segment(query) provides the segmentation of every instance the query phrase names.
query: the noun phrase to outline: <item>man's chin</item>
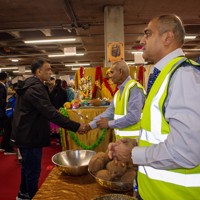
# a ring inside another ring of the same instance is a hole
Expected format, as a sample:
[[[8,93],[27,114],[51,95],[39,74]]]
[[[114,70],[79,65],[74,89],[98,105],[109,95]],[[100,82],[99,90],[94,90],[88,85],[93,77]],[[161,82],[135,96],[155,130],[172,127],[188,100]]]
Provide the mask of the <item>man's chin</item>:
[[[143,54],[142,56],[146,63],[147,62],[152,62],[152,60],[149,56],[144,53]]]

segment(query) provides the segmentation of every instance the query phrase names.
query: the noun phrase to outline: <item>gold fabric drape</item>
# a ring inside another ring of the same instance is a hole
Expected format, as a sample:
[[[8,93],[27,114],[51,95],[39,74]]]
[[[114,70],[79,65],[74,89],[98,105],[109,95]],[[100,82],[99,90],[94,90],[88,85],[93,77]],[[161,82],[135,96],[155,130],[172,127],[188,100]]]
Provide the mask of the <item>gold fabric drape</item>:
[[[79,109],[71,110],[73,109],[67,109],[68,115],[69,113],[69,118],[77,122],[84,123],[88,123],[94,119],[94,117],[95,117],[103,112],[104,112],[107,107],[101,107],[95,106],[97,107],[83,107]],[[88,146],[92,144],[97,141],[102,132],[102,130],[98,128],[94,129],[85,134],[82,134],[76,133],[76,135],[80,141],[87,145]],[[102,151],[106,151],[107,148],[109,143],[115,140],[114,132],[112,129],[108,129],[104,138],[101,142],[94,150],[97,152]],[[72,149],[83,149],[75,143],[72,139],[67,130],[63,129],[62,130],[62,136],[63,146],[63,150]]]
[[[113,193],[112,191],[106,190],[96,183],[93,177],[89,174],[81,176],[68,176],[65,174],[59,171],[58,167],[54,167],[52,171],[50,173],[33,199],[34,200],[90,200],[98,196]],[[130,191],[125,194],[132,195],[132,191]]]

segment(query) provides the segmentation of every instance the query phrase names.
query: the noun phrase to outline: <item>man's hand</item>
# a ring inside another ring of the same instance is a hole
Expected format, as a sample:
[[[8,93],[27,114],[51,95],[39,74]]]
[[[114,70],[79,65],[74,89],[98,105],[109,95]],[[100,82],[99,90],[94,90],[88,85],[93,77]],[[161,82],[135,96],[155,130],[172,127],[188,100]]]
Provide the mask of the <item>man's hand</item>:
[[[131,152],[134,146],[132,144],[128,145],[127,144],[125,141],[118,140],[116,143],[110,143],[108,146],[108,150],[109,150],[108,154],[110,159],[114,159],[115,161],[115,162],[119,161],[123,163],[128,163],[131,159]]]
[[[91,128],[89,124],[83,124],[85,123],[81,124],[77,132],[81,134],[84,134],[91,130]]]
[[[109,128],[108,121],[110,121],[106,118],[100,118],[96,123],[97,127],[102,128]]]
[[[80,123],[80,126],[78,130],[77,131],[78,133],[83,134],[87,132],[86,128],[86,124],[82,123],[81,125]]]
[[[132,148],[136,146],[137,146],[137,143],[136,139],[124,138],[123,138],[119,140],[131,148]]]
[[[86,132],[88,132],[92,129],[89,124],[85,124],[85,128]]]

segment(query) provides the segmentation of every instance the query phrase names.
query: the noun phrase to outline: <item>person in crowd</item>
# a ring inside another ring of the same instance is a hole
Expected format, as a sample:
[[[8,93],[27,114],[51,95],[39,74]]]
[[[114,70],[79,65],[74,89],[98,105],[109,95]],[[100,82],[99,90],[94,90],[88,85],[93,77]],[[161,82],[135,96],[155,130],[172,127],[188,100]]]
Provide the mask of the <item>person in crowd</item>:
[[[7,74],[5,72],[1,72],[0,75],[0,131],[2,135],[2,141],[0,147],[0,151],[3,152],[4,152],[6,148],[7,151],[9,148],[9,140],[7,136],[5,134],[5,128],[7,119],[6,115],[7,93],[6,85],[7,81]]]
[[[67,102],[67,96],[66,92],[62,87],[62,83],[61,79],[57,79],[56,78],[55,83],[53,90],[50,93],[50,99],[52,103],[55,107],[58,111],[59,109],[59,108],[63,107],[64,103]],[[60,127],[52,122],[50,124],[50,128],[52,135],[53,139],[55,136],[56,140],[56,144],[59,145],[60,145]]]
[[[53,89],[50,93],[50,99],[52,103],[55,107],[56,109],[60,109],[58,108],[63,107],[64,103],[67,102],[67,96],[66,91],[62,88],[61,83],[62,83],[61,79],[56,79],[54,88]]]
[[[200,66],[193,61],[186,58],[181,48],[184,42],[185,31],[181,19],[177,16],[172,14],[158,16],[152,19],[144,31],[144,35],[141,40],[141,45],[143,45],[143,56],[146,61],[150,61],[155,64],[152,76],[149,80],[149,93],[143,111],[139,144],[130,148],[126,143],[126,140],[120,140],[116,143],[109,143],[109,157],[125,162],[131,158],[134,164],[138,165],[138,179],[139,193],[142,199],[147,200],[157,200],[164,199],[168,200],[199,199],[200,185],[200,139],[199,135],[200,131],[200,108],[199,104],[200,94]],[[150,82],[152,86],[150,89]]]
[[[116,139],[123,137],[138,137],[139,135],[140,121],[142,109],[145,101],[145,92],[142,86],[135,80],[131,79],[130,74],[130,69],[125,61],[118,61],[112,64],[110,71],[110,76],[113,82],[118,85],[119,90],[115,94],[113,99],[106,111],[94,118],[95,119],[86,126],[88,131],[97,127],[102,128],[114,128],[115,130]]]
[[[17,199],[32,199],[36,193],[38,189],[38,182],[40,175],[41,168],[42,148],[50,145],[50,131],[49,120],[56,124],[62,127],[75,132],[79,131],[80,132],[84,132],[85,125],[73,121],[59,113],[56,109],[51,103],[46,87],[44,85],[44,81],[48,81],[52,74],[51,67],[49,61],[44,58],[38,58],[34,60],[31,66],[31,70],[33,75],[24,81],[18,82],[18,86],[16,88],[16,92],[17,96],[13,121],[12,128],[12,134],[15,141],[17,147],[19,147],[22,156],[21,179],[20,189],[18,194]]]
[[[66,80],[62,80],[61,86],[65,91],[67,87],[67,81]]]
[[[11,119],[6,115],[7,99],[7,92],[6,85],[5,85],[7,82],[7,75],[5,72],[1,72],[3,73],[0,73],[0,128],[2,135],[2,141],[0,147],[0,151],[5,153],[3,154],[5,155],[9,155],[16,154],[16,152],[11,144],[11,140],[10,142],[11,136]]]
[[[5,126],[4,133],[6,140],[5,139],[6,143],[5,147],[6,146],[5,150],[4,155],[10,155],[15,154],[17,153],[14,148],[12,144],[11,143],[11,137],[12,127],[12,123],[14,111],[16,101],[16,97],[15,88],[17,84],[18,83],[16,83],[11,86],[13,91],[15,92],[9,97],[7,102],[6,109],[5,114],[6,112],[6,117],[7,117]]]
[[[75,99],[75,94],[74,90],[71,85],[70,83],[68,84],[67,85],[66,89],[67,97],[67,101],[70,102]]]
[[[74,90],[71,86],[71,84],[68,84],[66,80],[63,80],[62,83],[62,88],[66,91],[67,95],[67,102],[70,102],[75,99],[75,94]]]
[[[48,89],[49,93],[51,93],[55,85],[55,78],[54,77],[50,77],[50,80],[49,81],[45,81],[44,83]]]

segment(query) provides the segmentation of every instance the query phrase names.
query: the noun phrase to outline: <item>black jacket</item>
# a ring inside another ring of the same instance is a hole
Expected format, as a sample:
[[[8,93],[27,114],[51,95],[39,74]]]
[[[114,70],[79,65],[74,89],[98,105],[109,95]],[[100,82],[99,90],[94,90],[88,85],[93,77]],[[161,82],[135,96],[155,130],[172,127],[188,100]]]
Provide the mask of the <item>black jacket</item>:
[[[67,103],[67,94],[65,90],[61,88],[63,87],[59,86],[61,87],[56,86],[58,87],[54,87],[52,91],[49,96],[50,96],[50,99],[52,103],[55,107],[57,109],[58,109],[63,106],[66,101]]]
[[[5,113],[6,109],[6,105],[7,93],[5,86],[0,82],[0,118],[2,118],[6,116]]]
[[[49,120],[56,124],[62,127],[76,132],[79,128],[80,124],[73,121],[56,111],[55,107],[51,104],[48,93],[44,85],[38,78],[33,76],[26,79],[26,80],[19,83],[16,89],[17,97],[14,115],[13,122],[12,136],[16,143],[17,147],[41,147],[50,145],[50,131]]]

